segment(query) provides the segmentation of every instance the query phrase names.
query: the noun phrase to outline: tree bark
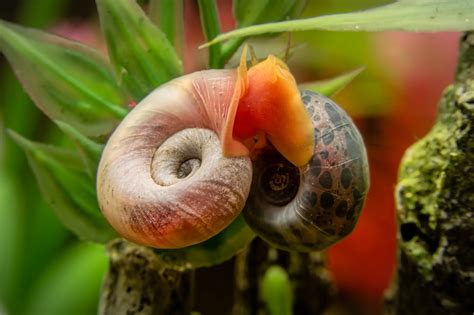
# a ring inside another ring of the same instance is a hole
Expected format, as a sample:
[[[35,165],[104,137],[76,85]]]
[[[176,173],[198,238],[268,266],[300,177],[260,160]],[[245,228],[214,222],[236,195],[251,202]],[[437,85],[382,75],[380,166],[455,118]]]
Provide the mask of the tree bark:
[[[99,315],[187,315],[191,314],[194,271],[192,269],[181,266],[172,266],[166,263],[149,248],[137,245],[122,240],[118,240],[111,243],[108,248],[108,252],[110,259],[110,266],[103,285],[99,307]]]
[[[474,310],[474,161],[474,31],[462,34],[456,81],[447,88],[440,102],[437,120],[433,128],[427,136],[408,149],[401,164],[399,183],[396,190],[397,208],[399,224],[399,246],[397,276],[387,300],[387,308],[390,314],[411,314],[428,315],[471,314]]]
[[[294,314],[310,314],[315,315],[322,314],[331,301],[334,292],[328,272],[325,267],[324,262],[324,254],[320,252],[304,253],[288,252],[275,249],[270,247],[263,241],[256,237],[252,244],[236,257],[235,272],[235,278],[236,284],[234,300],[233,315],[260,315],[267,314],[264,303],[259,296],[261,281],[268,267],[276,264],[286,269],[290,278],[293,287],[294,303],[293,308]]]

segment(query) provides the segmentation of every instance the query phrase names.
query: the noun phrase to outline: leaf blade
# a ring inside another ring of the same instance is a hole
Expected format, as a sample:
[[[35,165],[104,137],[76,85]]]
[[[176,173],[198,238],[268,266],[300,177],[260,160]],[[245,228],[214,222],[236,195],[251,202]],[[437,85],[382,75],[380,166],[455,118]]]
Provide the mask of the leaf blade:
[[[452,1],[448,0],[403,0],[386,5],[362,11],[316,17],[312,18],[250,26],[219,35],[213,40],[200,47],[204,47],[230,39],[272,33],[316,30],[343,31],[412,31],[419,32],[424,31],[428,32],[445,31],[464,31],[474,29],[474,2],[467,0]]]
[[[166,37],[149,19],[135,1],[129,0],[96,0],[102,29],[106,39],[110,58],[114,66],[116,74],[119,78],[119,82],[132,96],[137,103],[154,89],[164,83],[182,74],[182,64],[173,47]]]
[[[102,215],[98,206],[94,183],[84,172],[81,158],[72,151],[44,144],[32,142],[9,129],[9,135],[24,151],[37,180],[41,193],[48,204],[63,224],[82,239],[100,243],[104,243],[114,238],[116,234]]]

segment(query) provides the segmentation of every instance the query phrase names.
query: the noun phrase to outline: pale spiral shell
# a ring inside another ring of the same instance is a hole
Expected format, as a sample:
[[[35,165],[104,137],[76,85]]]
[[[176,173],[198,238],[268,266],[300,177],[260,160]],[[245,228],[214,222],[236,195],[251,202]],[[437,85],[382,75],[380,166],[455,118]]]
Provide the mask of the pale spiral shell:
[[[97,185],[99,204],[104,215],[121,236],[137,243],[158,248],[179,248],[202,242],[217,234],[230,224],[241,211],[247,198],[251,182],[252,170],[250,159],[246,157],[228,158],[223,156],[220,145],[221,134],[233,95],[237,76],[235,70],[208,70],[187,75],[174,80],[158,88],[137,105],[118,127],[110,138],[104,150],[98,170]]]

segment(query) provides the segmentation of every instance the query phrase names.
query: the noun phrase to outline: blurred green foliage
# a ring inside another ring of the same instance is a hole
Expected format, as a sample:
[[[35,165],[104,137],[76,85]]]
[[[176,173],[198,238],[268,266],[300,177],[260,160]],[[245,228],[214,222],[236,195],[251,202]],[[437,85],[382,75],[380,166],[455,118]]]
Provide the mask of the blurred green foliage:
[[[0,77],[0,170],[0,309],[4,309],[7,314],[69,314],[78,315],[95,313],[101,281],[106,268],[107,260],[104,249],[86,243],[78,245],[78,243],[58,220],[39,193],[38,188],[23,152],[5,133],[6,128],[14,130],[29,138],[70,146],[52,124],[48,123],[23,90],[10,68],[2,67]],[[43,28],[58,21],[69,3],[65,0],[43,0],[39,6],[37,1],[23,1],[18,9],[16,21],[22,25]],[[38,304],[39,293],[50,296],[48,300],[39,299],[62,311],[54,313],[52,308],[47,313],[39,313],[35,311]],[[79,313],[69,312],[73,306],[71,298],[76,296],[79,291],[83,297],[76,305]],[[57,282],[55,288],[50,280],[67,278],[71,281]],[[68,278],[69,271],[76,269],[76,279]],[[63,298],[56,298],[58,292]]]
[[[288,274],[285,269],[284,269],[278,265],[272,265],[266,270],[262,280],[261,290],[260,294],[266,306],[269,315],[292,315],[293,295],[291,282]]]

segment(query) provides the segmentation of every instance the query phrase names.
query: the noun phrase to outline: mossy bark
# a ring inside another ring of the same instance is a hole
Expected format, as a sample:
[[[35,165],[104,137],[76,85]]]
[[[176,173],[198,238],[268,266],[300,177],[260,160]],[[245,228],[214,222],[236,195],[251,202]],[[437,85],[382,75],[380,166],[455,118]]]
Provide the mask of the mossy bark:
[[[268,267],[275,265],[279,265],[287,271],[292,284],[294,300],[293,310],[294,314],[310,314],[315,315],[322,314],[331,301],[331,298],[334,292],[328,272],[325,267],[324,254],[320,252],[305,253],[289,252],[278,250],[270,247],[263,241],[257,238],[242,252],[236,257],[235,270],[235,279],[236,283],[234,301],[234,307],[231,315],[263,315],[267,314],[266,307],[260,296],[261,285],[262,279]]]
[[[387,308],[390,314],[411,314],[428,315],[471,314],[474,310],[474,161],[474,32],[469,32],[462,35],[456,81],[446,89],[440,102],[437,119],[434,126],[428,135],[408,149],[401,164],[399,182],[396,189],[397,210],[399,223],[399,253],[396,279],[387,299]]]
[[[110,259],[110,266],[103,287],[99,307],[99,315],[106,315],[187,315],[191,314],[193,281],[193,270],[185,267],[173,266],[166,263],[157,255],[151,249],[124,241],[120,240],[111,243],[108,248]]]

